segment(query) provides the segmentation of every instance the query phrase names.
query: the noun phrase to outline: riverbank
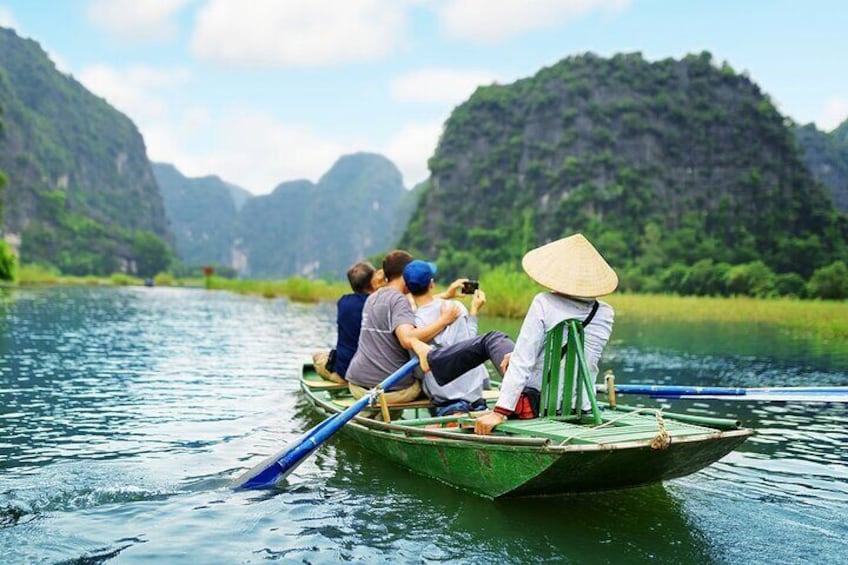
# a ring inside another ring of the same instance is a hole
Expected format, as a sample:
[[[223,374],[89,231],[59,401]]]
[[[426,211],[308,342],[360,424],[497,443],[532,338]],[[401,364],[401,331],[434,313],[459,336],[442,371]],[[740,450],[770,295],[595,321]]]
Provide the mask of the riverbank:
[[[805,300],[789,298],[711,297],[616,293],[604,299],[615,307],[618,317],[632,317],[646,322],[681,320],[704,322],[739,323],[757,323],[774,325],[792,334],[848,343],[848,301]],[[155,286],[204,287],[211,290],[220,290],[269,298],[286,297],[293,301],[311,303],[322,301],[333,301],[350,290],[348,285],[341,282],[318,281],[296,278],[277,281],[227,279],[218,277],[186,279],[177,279],[165,273],[154,278]],[[480,286],[487,293],[488,303],[484,311],[487,316],[507,318],[522,318],[535,294],[545,290],[520,273],[496,272],[482,278]],[[19,285],[51,284],[60,285],[144,285],[144,280],[117,273],[109,277],[77,277],[61,276],[31,267],[22,267],[20,275]]]
[[[152,285],[159,287],[172,287],[205,288],[209,290],[223,290],[240,294],[262,296],[266,298],[286,297],[293,301],[311,303],[327,300],[333,300],[350,291],[347,283],[319,281],[296,278],[281,280],[254,280],[230,279],[214,276],[208,277],[178,278],[166,273],[161,273],[152,279]],[[39,266],[27,265],[20,268],[17,286],[143,286],[147,284],[144,279],[121,273],[117,273],[107,277],[62,275]]]

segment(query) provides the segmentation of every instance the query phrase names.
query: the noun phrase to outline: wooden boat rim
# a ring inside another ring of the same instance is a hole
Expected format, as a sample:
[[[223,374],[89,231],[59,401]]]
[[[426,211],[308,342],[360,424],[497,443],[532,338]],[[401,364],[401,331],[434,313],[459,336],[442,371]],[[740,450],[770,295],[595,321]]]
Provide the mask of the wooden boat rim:
[[[360,416],[356,416],[345,425],[366,430],[395,441],[432,445],[446,446],[452,443],[467,446],[475,446],[484,445],[489,448],[516,450],[525,450],[534,452],[555,453],[596,452],[643,448],[650,446],[652,440],[631,440],[622,442],[601,444],[578,444],[562,445],[552,444],[548,439],[495,436],[482,436],[471,434],[458,434],[438,429],[429,429],[384,422]],[[717,430],[711,433],[686,436],[672,439],[672,445],[692,443],[729,438],[751,436],[755,432],[748,428],[727,431]],[[314,395],[308,385],[301,381],[301,388],[316,404],[334,413],[342,413],[342,409]],[[404,433],[404,435],[391,434],[392,431]]]

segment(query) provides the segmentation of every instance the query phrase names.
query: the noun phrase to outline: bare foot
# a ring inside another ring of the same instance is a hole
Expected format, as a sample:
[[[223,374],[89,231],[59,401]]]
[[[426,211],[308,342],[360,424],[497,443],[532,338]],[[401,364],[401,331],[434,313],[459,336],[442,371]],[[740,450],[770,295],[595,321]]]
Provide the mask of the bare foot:
[[[427,356],[432,347],[425,343],[413,337],[410,342],[412,350],[414,351],[419,358],[420,367],[425,372],[429,372],[430,368]]]

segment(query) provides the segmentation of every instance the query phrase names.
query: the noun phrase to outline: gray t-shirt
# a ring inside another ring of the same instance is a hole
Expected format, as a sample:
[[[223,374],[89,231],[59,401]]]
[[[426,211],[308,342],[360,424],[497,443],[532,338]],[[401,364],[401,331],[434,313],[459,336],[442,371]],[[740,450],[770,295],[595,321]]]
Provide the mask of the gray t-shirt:
[[[346,377],[348,381],[364,388],[372,388],[410,360],[409,353],[400,344],[394,332],[399,325],[408,324],[414,326],[415,322],[414,314],[406,297],[394,288],[384,287],[369,296],[363,308],[361,330],[357,350],[347,370]],[[413,384],[414,378],[411,373],[389,390],[405,389]]]

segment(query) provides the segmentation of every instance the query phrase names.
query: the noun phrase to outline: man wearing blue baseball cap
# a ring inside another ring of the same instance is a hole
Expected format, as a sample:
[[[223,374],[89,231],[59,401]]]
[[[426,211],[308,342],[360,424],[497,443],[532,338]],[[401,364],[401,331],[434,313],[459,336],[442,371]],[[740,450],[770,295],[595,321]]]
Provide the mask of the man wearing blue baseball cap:
[[[412,337],[408,340],[409,348],[413,350],[420,359],[420,366],[425,374],[430,372],[436,384],[443,386],[490,360],[502,376],[506,366],[504,360],[514,350],[514,342],[503,332],[491,331],[484,334],[440,347],[431,346],[419,337]],[[428,273],[433,271],[434,266],[421,261],[424,265],[416,265],[410,272],[410,281],[413,285],[422,284]],[[442,302],[442,308],[451,302]],[[432,279],[427,282],[428,288],[432,283]]]
[[[440,385],[430,371],[425,374],[422,382],[424,391],[436,408],[430,410],[434,415],[440,416],[486,409],[486,403],[483,397],[483,389],[489,387],[489,376],[486,368],[481,364],[444,385]],[[467,279],[460,279],[451,285],[447,292],[437,296],[433,295],[434,279],[437,269],[435,264],[415,259],[405,267],[403,275],[407,288],[413,297],[417,308],[415,312],[415,324],[420,327],[427,326],[439,317],[442,305],[447,298],[454,296],[456,291]],[[461,312],[457,319],[429,341],[440,348],[451,345],[476,337],[478,325],[477,314],[486,301],[485,293],[477,288],[473,295],[470,313],[461,302],[454,302]]]

